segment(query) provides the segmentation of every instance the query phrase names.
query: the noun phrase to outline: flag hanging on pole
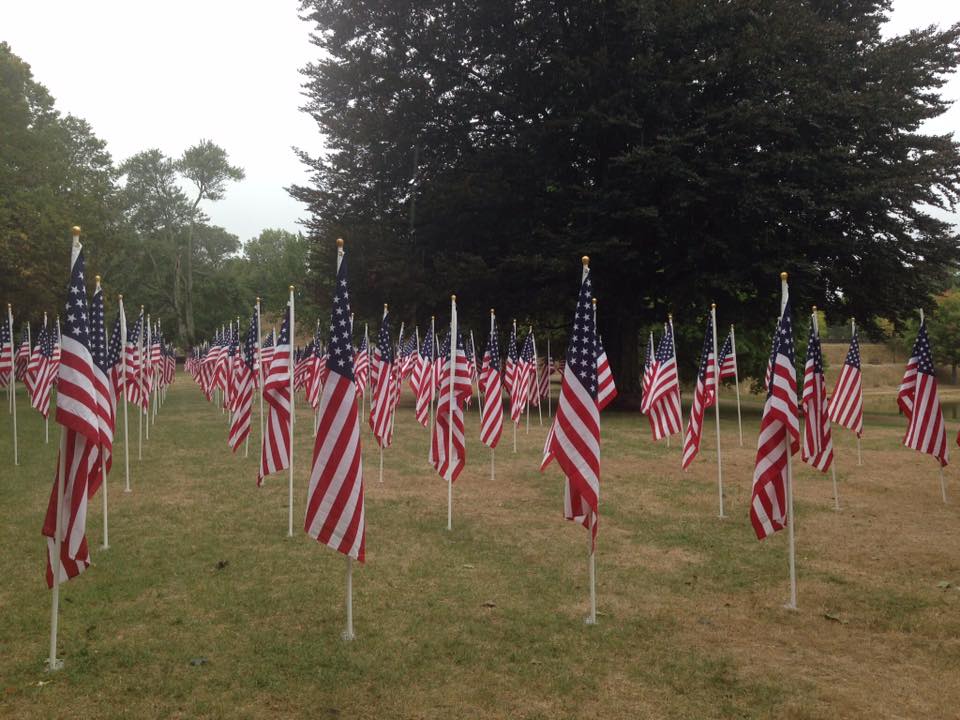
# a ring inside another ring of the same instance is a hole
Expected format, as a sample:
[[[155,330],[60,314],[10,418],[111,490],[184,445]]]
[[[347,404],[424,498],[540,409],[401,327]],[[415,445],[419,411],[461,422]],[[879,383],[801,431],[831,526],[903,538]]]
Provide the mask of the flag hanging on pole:
[[[339,552],[361,562],[365,561],[365,518],[359,416],[356,400],[353,353],[347,273],[341,250],[339,260],[331,316],[327,366],[328,374],[320,395],[318,410],[318,430],[315,441],[304,529],[309,536]]]
[[[50,394],[58,372],[58,367],[54,363],[54,332],[44,324],[37,338],[37,344],[33,351],[28,369],[28,388],[31,394],[31,404],[44,418],[48,418]]]
[[[144,317],[142,305],[140,314],[127,336],[126,352],[127,374],[126,393],[128,401],[137,406],[142,406],[142,386],[138,379],[140,375],[141,353],[141,341],[140,337],[143,327]]]
[[[72,251],[70,280],[65,313],[66,322],[58,378],[58,399],[55,418],[62,428],[57,470],[42,530],[48,546],[46,576],[48,587],[54,587],[54,567],[60,582],[76,577],[88,567],[90,562],[85,527],[90,471],[96,462],[100,437],[99,417],[95,391],[94,364],[90,349],[87,296],[84,281],[84,260],[81,243],[75,238]],[[57,544],[60,550],[58,559],[56,550]]]
[[[600,426],[599,421],[596,329],[592,304],[592,283],[586,257],[576,309],[566,353],[560,395],[555,416],[547,438],[541,471],[555,458],[565,476],[564,499],[564,518],[581,523],[591,531],[592,547],[596,544],[599,516],[600,466]]]
[[[862,409],[863,405],[861,361],[858,338],[854,332],[837,384],[829,401],[829,417],[832,422],[855,432],[859,438],[862,434],[863,424],[863,416]]]
[[[494,314],[491,310],[491,326],[486,349],[484,355],[483,371],[481,375],[481,384],[484,396],[481,425],[481,439],[483,443],[492,449],[496,447],[502,434],[503,418],[502,383],[500,368],[500,352]]]
[[[715,378],[716,377],[713,341],[712,312],[707,319],[707,326],[697,374],[697,382],[685,435],[682,462],[683,469],[687,469],[699,452],[703,429],[705,410],[715,404],[717,398]]]
[[[25,381],[31,353],[30,324],[28,322],[24,324],[21,335],[21,341],[15,357],[15,376],[16,380]]]
[[[822,350],[816,325],[815,308],[808,338],[801,403],[805,418],[801,457],[804,462],[823,472],[827,472],[833,460],[832,433],[826,406],[826,385],[824,375]]]
[[[268,373],[264,378],[263,396],[269,407],[266,429],[263,440],[260,466],[256,484],[261,487],[265,477],[289,468],[291,448],[291,419],[292,402],[290,386],[291,381],[290,372],[292,347],[291,342],[291,308],[288,304],[277,340],[272,352]]]
[[[607,355],[603,346],[600,334],[596,331],[596,347],[598,382],[598,406],[601,411],[617,397],[617,391]],[[593,303],[594,324],[596,329],[597,315],[596,317],[597,302],[595,297]]]
[[[242,355],[236,382],[238,401],[231,418],[231,423],[228,438],[228,445],[234,453],[244,442],[250,434],[255,375],[257,342],[259,337],[259,327],[256,309],[254,309],[242,347]]]
[[[790,301],[787,297],[772,344],[772,352],[768,364],[771,370],[762,418],[752,486],[750,517],[758,539],[764,539],[787,526],[788,444],[790,456],[799,451],[799,428],[796,385],[795,352]]]
[[[903,441],[905,446],[934,457],[945,467],[948,463],[948,449],[944,422],[930,344],[925,322],[922,321],[898,392],[898,402],[909,422]]]
[[[355,355],[354,364],[354,373],[356,389],[356,394],[361,397],[366,389],[370,366],[370,359],[367,341],[366,332]]]
[[[472,383],[468,363],[465,356],[465,347],[462,334],[457,332],[454,368],[451,362],[451,341],[449,332],[441,347],[438,360],[442,365],[441,384],[441,393],[438,400],[436,418],[430,451],[430,462],[441,477],[446,478],[449,468],[451,483],[456,481],[465,464],[464,404],[468,398],[472,396]],[[452,396],[449,389],[452,371],[453,375]],[[448,450],[453,451],[448,457]],[[450,436],[452,427],[452,443]]]
[[[11,306],[8,303],[8,311],[7,316],[0,324],[0,387],[7,387],[10,383],[14,368],[14,348]]]
[[[115,399],[107,344],[104,311],[104,298],[99,276],[97,276],[95,290],[90,307],[90,314],[88,330],[89,346],[92,361],[93,385],[99,425],[99,450],[96,464],[91,468],[88,488],[89,496],[93,497],[100,487],[104,473],[99,463],[104,462],[107,474],[112,469],[112,448],[115,423]]]
[[[720,380],[734,379],[737,378],[737,359],[733,347],[732,332],[727,335],[723,345],[719,353],[720,359]]]
[[[413,375],[413,382],[416,387],[416,395],[415,416],[417,421],[424,427],[429,427],[430,409],[434,397],[435,385],[433,381],[433,366],[435,362],[434,353],[434,331],[432,326],[426,332],[416,364]]]
[[[392,344],[388,309],[385,305],[380,329],[372,363],[373,375],[373,394],[369,419],[369,423],[380,448],[387,448],[391,444],[393,427],[392,416],[394,408],[392,385],[395,379],[394,366],[394,353]]]
[[[659,440],[681,432],[682,426],[681,407],[677,366],[673,337],[672,319],[665,326],[665,332],[659,343],[651,371],[651,376],[648,390],[644,395],[641,411],[647,414],[654,440]]]

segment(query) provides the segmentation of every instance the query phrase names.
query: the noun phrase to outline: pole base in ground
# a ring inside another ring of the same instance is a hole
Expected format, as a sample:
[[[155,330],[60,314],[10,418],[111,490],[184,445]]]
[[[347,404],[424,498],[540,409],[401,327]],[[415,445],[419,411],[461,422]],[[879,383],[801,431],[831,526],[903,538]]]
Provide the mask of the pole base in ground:
[[[793,611],[797,611],[797,605],[791,602],[788,602],[783,605],[783,608],[789,610]]]
[[[101,550],[109,550],[110,548],[110,546],[106,544],[103,544],[99,546],[100,551]]]
[[[344,630],[341,634],[341,638],[343,641],[348,642],[355,640],[356,636],[354,632],[350,630]]]
[[[595,625],[597,624],[597,620],[596,616],[589,615],[584,618],[584,624],[587,625]]]
[[[129,488],[125,488],[123,492],[126,493],[130,493],[133,491]]]
[[[48,658],[45,662],[45,670],[48,672],[53,672],[58,671],[63,669],[64,665],[64,661],[61,659],[54,659],[52,660]]]

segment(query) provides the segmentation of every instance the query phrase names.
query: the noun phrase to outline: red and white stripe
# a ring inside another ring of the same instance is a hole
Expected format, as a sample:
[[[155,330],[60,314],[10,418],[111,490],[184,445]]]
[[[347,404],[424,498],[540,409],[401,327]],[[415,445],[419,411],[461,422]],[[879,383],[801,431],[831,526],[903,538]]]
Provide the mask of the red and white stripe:
[[[290,467],[291,443],[292,430],[291,425],[292,400],[290,387],[292,358],[292,330],[289,326],[290,310],[289,305],[285,322],[287,332],[285,337],[283,329],[274,346],[268,373],[264,378],[263,397],[269,407],[261,452],[261,460],[257,480],[258,486],[262,486],[264,478],[268,475],[277,473]]]

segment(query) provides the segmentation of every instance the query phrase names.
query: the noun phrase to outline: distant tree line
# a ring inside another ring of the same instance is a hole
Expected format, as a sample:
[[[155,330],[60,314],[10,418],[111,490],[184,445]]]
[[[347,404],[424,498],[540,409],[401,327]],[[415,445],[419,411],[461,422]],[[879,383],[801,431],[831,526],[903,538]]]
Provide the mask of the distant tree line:
[[[299,287],[304,318],[319,311],[312,295],[303,294],[308,282],[308,242],[302,235],[280,230],[265,230],[242,247],[238,237],[210,223],[200,204],[220,200],[231,182],[242,180],[243,170],[230,164],[227,153],[212,141],[202,140],[175,159],[151,148],[117,164],[86,121],[58,111],[50,93],[33,78],[29,67],[5,42],[0,47],[0,301],[14,303],[18,333],[21,320],[40,321],[44,312],[61,312],[68,271],[70,227],[81,225],[88,269],[102,275],[112,317],[116,293],[124,293],[128,318],[134,318],[141,304],[162,323],[167,337],[183,348],[210,336],[216,327],[238,315],[246,326],[255,296],[261,296],[267,317],[281,312],[291,282]]]

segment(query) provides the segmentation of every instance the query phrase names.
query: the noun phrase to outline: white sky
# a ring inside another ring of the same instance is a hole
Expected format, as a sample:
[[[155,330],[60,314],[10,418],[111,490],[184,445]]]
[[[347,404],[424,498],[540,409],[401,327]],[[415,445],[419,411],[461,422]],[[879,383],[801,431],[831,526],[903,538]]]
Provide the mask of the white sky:
[[[317,55],[307,38],[311,26],[298,19],[299,0],[230,1],[226,0],[171,0],[153,5],[130,0],[63,1],[7,0],[0,2],[0,37],[33,68],[34,77],[51,91],[60,110],[85,118],[108,144],[116,162],[153,146],[174,157],[203,137],[216,141],[247,172],[246,180],[229,188],[225,200],[205,207],[212,220],[246,241],[268,226],[296,231],[304,209],[282,189],[307,178],[290,147],[298,146],[315,155],[323,146],[313,120],[298,110],[301,104],[299,68]],[[945,26],[960,21],[960,0],[895,0],[888,35],[931,24]],[[960,103],[928,126],[931,133],[960,132]],[[948,97],[960,100],[960,78],[954,77],[945,90]]]

